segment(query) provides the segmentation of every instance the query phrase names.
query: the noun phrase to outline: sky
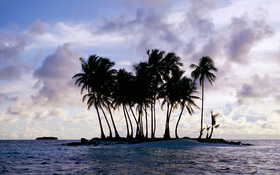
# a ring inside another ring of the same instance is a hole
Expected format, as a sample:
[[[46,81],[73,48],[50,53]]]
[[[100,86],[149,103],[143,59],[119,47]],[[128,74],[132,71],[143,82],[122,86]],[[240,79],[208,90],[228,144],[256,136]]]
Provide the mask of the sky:
[[[107,0],[100,1],[96,0],[56,0],[26,0],[22,1],[10,0],[0,0],[0,139],[33,139],[40,136],[55,136],[61,139],[74,139],[100,137],[100,132],[96,112],[94,108],[87,110],[87,105],[82,102],[82,96],[72,77],[77,73],[81,72],[79,57],[87,59],[91,55],[95,54],[99,56],[108,58],[115,63],[114,69],[124,68],[133,72],[133,65],[148,59],[147,50],[158,49],[167,52],[173,52],[180,56],[185,72],[185,76],[189,77],[192,70],[188,65],[198,64],[200,57],[209,56],[213,59],[218,70],[216,74],[217,78],[212,87],[208,82],[205,89],[205,122],[210,124],[210,112],[220,113],[217,122],[221,126],[213,132],[213,137],[228,139],[280,139],[280,13],[278,0],[256,0],[252,1],[234,0]],[[200,110],[196,109],[195,114],[191,116],[185,111],[178,129],[179,136],[198,137],[200,128]],[[157,126],[156,137],[162,137],[164,132],[165,114],[165,109],[157,106]],[[114,117],[120,136],[126,137],[126,129],[124,117],[121,109],[114,112]],[[171,135],[174,138],[174,129],[180,110],[176,109],[172,114],[170,123]],[[104,124],[105,135],[109,134]],[[196,101],[200,107],[202,101]]]

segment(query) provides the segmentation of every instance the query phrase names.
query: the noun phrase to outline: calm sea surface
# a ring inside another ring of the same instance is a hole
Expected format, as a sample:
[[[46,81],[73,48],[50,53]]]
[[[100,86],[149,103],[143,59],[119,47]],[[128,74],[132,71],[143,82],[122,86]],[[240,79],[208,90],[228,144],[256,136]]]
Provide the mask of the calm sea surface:
[[[213,144],[198,144],[183,146],[169,145],[157,146],[148,144],[101,146],[76,146],[74,147],[62,145],[62,143],[67,143],[72,141],[59,140],[55,141],[44,141],[40,140],[36,141],[20,140],[10,141],[4,140],[0,140],[0,174],[98,174],[96,173],[105,174],[280,174],[280,141],[255,141],[251,140],[241,142],[254,144],[254,146],[237,146]]]

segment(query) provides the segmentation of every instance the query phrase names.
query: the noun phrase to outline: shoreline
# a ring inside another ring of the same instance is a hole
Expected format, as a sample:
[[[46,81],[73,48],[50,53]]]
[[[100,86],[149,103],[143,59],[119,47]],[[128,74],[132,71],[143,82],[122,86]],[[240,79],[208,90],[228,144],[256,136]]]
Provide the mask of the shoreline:
[[[152,138],[154,139],[148,138],[141,139],[133,138],[107,138],[103,139],[99,138],[94,138],[90,140],[84,139],[86,138],[81,138],[80,142],[73,142],[64,144],[64,145],[71,146],[91,145],[97,146],[102,145],[114,145],[131,144],[150,143],[156,143],[158,142],[159,144],[164,141],[181,141],[179,140],[185,141],[190,143],[195,144],[194,141],[198,143],[205,143],[216,144],[235,145],[239,145],[250,146],[253,144],[249,144],[243,143],[240,141],[236,142],[232,141],[227,141],[223,139],[207,139],[187,138],[178,138],[180,139],[172,138],[168,139],[160,138]]]

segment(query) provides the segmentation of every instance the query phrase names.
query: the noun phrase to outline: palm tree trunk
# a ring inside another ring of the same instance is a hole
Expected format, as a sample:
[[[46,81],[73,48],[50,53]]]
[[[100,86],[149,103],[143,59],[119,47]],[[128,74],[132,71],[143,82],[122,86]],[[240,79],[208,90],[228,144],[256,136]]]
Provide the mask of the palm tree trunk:
[[[178,127],[178,125],[180,121],[184,108],[183,106],[179,116],[175,129],[175,135],[177,139],[179,138],[178,135],[177,131]]]
[[[143,110],[141,106],[141,110],[140,121],[140,135],[142,139],[144,136],[144,132],[143,119]]]
[[[116,128],[114,120],[112,114],[109,104],[107,104],[107,105],[110,115],[113,125],[115,134],[115,138],[120,138],[120,137]]]
[[[214,127],[213,124],[211,128],[211,132],[209,138],[210,139],[211,139]]]
[[[105,135],[103,129],[100,116],[98,108],[98,107],[95,103],[95,107],[97,112],[100,128],[101,132],[101,139],[105,139]]]
[[[200,134],[198,138],[199,139],[201,139],[201,137],[203,133],[203,111],[204,107],[203,109],[204,105],[204,82],[202,82],[202,101],[201,116],[201,125]]]
[[[137,125],[137,120],[134,112],[131,106],[130,105],[130,110],[135,120],[135,121]]]
[[[129,121],[131,129],[130,139],[131,138],[133,138],[133,127],[132,122],[127,109],[125,105],[124,108],[126,112],[127,116],[127,117]]]
[[[153,104],[151,104],[151,138],[154,138],[153,127],[153,119],[154,121],[153,116]]]
[[[153,134],[153,138],[155,138],[156,124],[156,108],[155,110],[156,106],[156,98],[154,98],[154,103],[153,108],[154,112],[153,110],[154,117],[153,115],[154,120],[154,124],[153,129],[154,127]]]
[[[169,125],[170,117],[172,109],[172,104],[171,106],[168,102],[167,109],[166,123],[164,137],[165,139],[169,139],[170,137],[170,132]]]
[[[130,135],[129,130],[128,120],[126,114],[125,108],[123,104],[122,107],[123,105],[123,110],[126,124],[127,132],[127,137],[128,139]]]
[[[147,111],[147,107],[145,104],[145,113],[146,127],[146,136],[144,137],[148,138],[148,116]]]
[[[100,110],[101,109],[107,124],[109,129],[109,134],[110,132],[109,137],[110,138],[112,138],[112,131],[109,123],[106,115],[104,110],[103,109],[101,105],[98,106],[100,106]]]
[[[142,116],[142,112],[139,110],[137,126],[137,130],[136,133],[137,131],[136,136],[138,138],[143,138],[144,134],[143,136],[143,129]]]
[[[138,108],[138,116],[137,125],[136,134],[136,138],[141,138],[141,110],[139,109],[139,105],[137,108]]]

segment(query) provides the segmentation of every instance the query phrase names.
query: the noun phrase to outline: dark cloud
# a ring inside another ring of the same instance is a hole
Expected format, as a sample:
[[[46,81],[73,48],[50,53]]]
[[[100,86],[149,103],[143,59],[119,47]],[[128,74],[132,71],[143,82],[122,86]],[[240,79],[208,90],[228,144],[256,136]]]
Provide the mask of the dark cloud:
[[[0,80],[10,80],[19,78],[19,77],[21,73],[21,67],[18,65],[8,65],[10,66],[2,67],[0,69]]]
[[[181,25],[185,29],[182,31],[182,35],[185,35],[189,33],[194,37],[182,42],[186,43],[183,52],[192,62],[195,62],[202,57],[207,55],[215,59],[217,55],[221,54],[221,48],[223,41],[221,41],[222,37],[219,36],[219,32],[215,30],[215,26],[211,16],[211,13],[217,9],[221,3],[220,0],[204,0],[200,1],[192,0],[190,4],[190,8],[188,10],[185,14],[185,18]]]
[[[223,88],[225,83],[230,83],[229,79],[234,78],[232,71],[232,63],[245,64],[253,63],[252,62],[254,58],[250,58],[249,54],[252,48],[253,47],[262,40],[272,35],[273,31],[271,27],[266,23],[264,16],[260,15],[259,14],[259,18],[253,17],[250,19],[248,15],[244,15],[242,16],[233,18],[230,24],[224,28],[213,32],[210,37],[205,37],[202,41],[198,39],[192,38],[188,45],[189,49],[185,49],[184,53],[190,58],[193,63],[197,62],[199,58],[206,55],[210,56],[215,62],[220,64],[215,66],[218,68],[217,78],[218,77],[217,83]],[[240,99],[240,103],[246,99],[249,99],[249,96],[253,97],[261,92],[256,92],[256,86],[260,87],[257,83],[253,85],[249,83],[243,85],[241,89],[238,91]],[[258,80],[254,77],[254,81]]]
[[[186,16],[188,16],[189,23],[191,27],[192,28],[197,32],[199,37],[206,37],[213,33],[214,27],[214,25],[210,18],[203,18],[199,16],[195,16],[194,14],[190,13]]]
[[[0,105],[4,104],[4,100],[6,97],[6,95],[1,93],[0,94]]]
[[[4,93],[0,93],[0,105],[4,104],[8,102],[14,102],[19,98],[15,96],[16,97],[10,96],[8,96],[8,95]]]
[[[46,58],[43,62],[41,67],[35,70],[34,74],[35,76],[36,77],[42,80],[53,79],[64,78],[68,71],[73,65],[71,65],[71,63],[73,64],[76,60],[75,61],[71,60],[73,57],[73,55],[78,56],[72,48],[71,44],[65,44],[62,46],[58,46],[58,47],[55,52],[47,57]],[[78,57],[75,58],[78,59]]]
[[[199,58],[200,58],[207,55],[211,57],[214,61],[215,60],[221,56],[223,52],[222,48],[223,46],[224,38],[223,38],[219,36],[217,37],[213,37],[209,38],[207,42],[205,43],[201,49],[192,55],[192,58],[196,60]]]
[[[28,45],[32,43],[34,37],[44,32],[44,26],[42,22],[38,20],[33,23],[31,23],[30,28],[28,32],[19,32],[15,31],[5,32],[0,32],[0,80],[8,80],[13,79],[20,78],[22,73],[25,71],[30,71],[30,68],[28,64],[24,58],[20,56],[24,51]]]
[[[190,11],[194,14],[200,16],[207,16],[210,14],[208,13],[217,9],[219,4],[221,3],[221,0],[199,0],[201,1],[194,0],[189,1],[191,2],[191,6]]]
[[[8,32],[0,32],[0,62],[2,65],[5,64],[9,64],[14,61],[16,61],[13,59],[16,59],[21,52],[22,52],[29,42],[29,40],[27,36],[23,34],[19,34]]]
[[[229,27],[228,35],[229,33],[230,38],[227,44],[227,48],[228,54],[230,59],[238,63],[240,63],[245,64],[249,62],[248,57],[248,55],[252,47],[260,41],[265,38],[272,35],[274,33],[272,29],[267,23],[264,19],[250,19],[246,14],[242,16],[238,18],[239,17],[232,18],[232,21],[230,26]]]
[[[210,16],[211,12],[215,10],[218,6],[220,2],[220,0],[203,0],[201,1],[191,0],[191,6],[189,10],[186,15],[187,17],[186,22],[187,20],[188,25],[197,32],[199,37],[206,37],[213,33],[214,29],[214,24]]]
[[[21,76],[22,69],[22,60],[20,60],[19,56],[23,51],[29,42],[28,37],[22,34],[0,32],[0,80],[4,80],[15,79]]]
[[[172,48],[176,48],[180,44],[179,33],[174,32],[174,26],[168,23],[167,15],[169,12],[169,8],[159,8],[153,5],[148,5],[148,9],[145,5],[133,9],[134,16],[126,15],[122,15],[118,17],[114,18],[107,18],[109,17],[104,18],[103,22],[96,31],[93,32],[93,34],[109,34],[113,32],[118,33],[127,38],[134,38],[130,41],[136,48],[137,52],[141,53],[145,53],[147,49],[154,48],[160,46],[164,47],[164,45]],[[138,38],[135,41],[135,35]]]
[[[254,97],[252,98],[257,97],[261,95],[257,93],[252,86],[247,84],[243,84],[241,89],[239,93],[239,97],[240,96],[243,98]]]
[[[74,82],[72,79],[73,75],[78,71],[80,66],[79,63],[79,59],[80,55],[72,48],[71,44],[65,44],[62,46],[58,46],[55,52],[47,57],[43,62],[42,66],[34,71],[34,77],[38,79],[38,81],[36,84],[37,88],[40,88],[38,94],[32,96],[34,103],[37,103],[47,105],[51,105],[58,104],[65,105],[71,102],[71,94],[72,96],[75,89]]]
[[[39,20],[36,20],[36,21],[30,24],[30,33],[34,35],[40,35],[44,33],[45,32],[45,28],[43,23]]]
[[[274,97],[278,90],[273,86],[273,80],[271,77],[267,76],[265,76],[262,78],[258,75],[256,74],[248,79],[252,80],[248,82],[243,84],[241,88],[237,91],[238,103],[241,104],[247,104],[247,102],[252,103],[250,102],[260,103],[258,102],[262,103],[266,98]]]

